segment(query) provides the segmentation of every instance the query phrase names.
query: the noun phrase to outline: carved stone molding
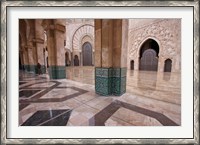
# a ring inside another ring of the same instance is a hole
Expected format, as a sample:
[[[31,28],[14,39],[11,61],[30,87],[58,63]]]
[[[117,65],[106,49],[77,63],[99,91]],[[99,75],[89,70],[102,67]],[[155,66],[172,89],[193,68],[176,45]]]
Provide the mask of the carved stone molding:
[[[40,38],[35,38],[34,37],[33,42],[38,43],[44,44],[44,40]]]
[[[148,25],[144,27],[141,29],[133,30],[129,33],[130,35],[130,40],[133,40],[133,42],[131,42],[131,46],[129,52],[130,55],[129,58],[134,58],[138,57],[140,48],[144,42],[148,39],[154,39],[159,45],[160,51],[158,56],[173,57],[177,54],[177,49],[179,49],[179,35],[180,31],[179,25],[179,21],[175,20],[169,21],[171,20],[164,20],[166,21],[161,21],[157,23],[151,24],[153,25]],[[172,27],[167,27],[170,26]]]

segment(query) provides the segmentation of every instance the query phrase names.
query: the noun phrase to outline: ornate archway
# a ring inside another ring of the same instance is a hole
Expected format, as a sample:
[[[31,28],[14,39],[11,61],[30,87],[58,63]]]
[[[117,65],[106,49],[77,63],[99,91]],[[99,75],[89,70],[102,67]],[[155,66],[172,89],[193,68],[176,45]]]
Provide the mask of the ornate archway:
[[[149,39],[145,41],[142,45],[140,49],[139,56],[139,70],[153,71],[157,71],[158,67],[158,61],[159,47],[158,43],[154,40],[153,39]]]

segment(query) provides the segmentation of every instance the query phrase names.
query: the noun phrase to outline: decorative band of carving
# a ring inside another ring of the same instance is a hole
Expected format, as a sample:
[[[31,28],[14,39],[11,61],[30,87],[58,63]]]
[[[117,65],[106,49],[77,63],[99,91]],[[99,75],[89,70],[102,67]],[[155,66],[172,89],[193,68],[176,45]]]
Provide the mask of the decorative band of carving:
[[[44,44],[44,40],[40,38],[35,38],[34,37],[33,42],[38,43]]]
[[[47,31],[50,30],[55,30],[59,31],[63,33],[65,33],[66,29],[64,25],[58,24],[54,24],[56,25],[50,25],[46,26],[45,30]]]

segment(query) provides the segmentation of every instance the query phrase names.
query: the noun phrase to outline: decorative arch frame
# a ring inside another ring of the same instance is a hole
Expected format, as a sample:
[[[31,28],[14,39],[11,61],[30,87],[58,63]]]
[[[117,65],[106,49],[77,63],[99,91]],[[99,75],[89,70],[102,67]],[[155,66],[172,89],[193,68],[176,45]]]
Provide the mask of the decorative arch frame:
[[[137,57],[139,57],[141,48],[144,43],[148,40],[151,39],[157,42],[157,43],[159,47],[159,52],[158,57],[161,53],[162,55],[162,46],[160,40],[155,37],[149,36],[147,37],[145,37],[139,44],[137,50],[136,48],[137,52]]]
[[[82,50],[82,47],[84,43],[88,42],[92,45],[92,49],[94,52],[94,38],[90,35],[86,34],[88,35],[84,35],[81,37],[80,46],[79,44],[80,48],[78,49]],[[89,40],[84,41],[82,40],[86,37],[90,38],[90,42]]]
[[[74,49],[74,42],[75,36],[80,29],[87,26],[92,27],[93,27],[94,30],[94,26],[90,24],[85,24],[83,25],[82,25],[75,30],[72,36],[72,52]],[[92,38],[95,38],[91,36],[94,36],[90,33],[88,33],[84,34],[86,33],[82,34],[79,40],[78,45],[79,43],[79,48],[77,49],[81,50],[82,45],[81,44],[82,38],[86,35],[88,35]],[[95,39],[91,39],[93,40]],[[91,42],[91,44],[92,44],[92,43]]]

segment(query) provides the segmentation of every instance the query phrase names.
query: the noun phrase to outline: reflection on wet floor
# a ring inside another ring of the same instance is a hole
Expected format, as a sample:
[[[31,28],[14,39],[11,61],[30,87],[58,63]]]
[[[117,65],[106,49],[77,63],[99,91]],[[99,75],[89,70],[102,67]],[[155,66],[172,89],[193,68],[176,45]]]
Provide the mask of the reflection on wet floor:
[[[181,100],[181,74],[179,73],[160,72],[150,71],[141,71],[127,70],[127,92],[133,94],[142,95],[143,97],[147,97],[156,99],[169,102],[171,103],[180,104]],[[67,79],[73,80],[76,81],[83,83],[90,84],[94,85],[94,67],[68,67],[66,68],[67,74]]]
[[[121,96],[100,96],[95,93],[94,80],[94,67],[66,67],[66,79],[54,80],[50,80],[47,74],[41,75],[40,76],[24,72],[20,72],[19,81],[19,124],[31,126],[37,125],[60,126],[126,126],[172,126],[181,125],[181,77],[180,73],[164,73],[149,71],[139,71],[127,70],[127,80],[126,93]],[[55,116],[55,112],[61,112]],[[23,95],[26,99],[21,99]],[[50,112],[53,112],[52,117]]]

